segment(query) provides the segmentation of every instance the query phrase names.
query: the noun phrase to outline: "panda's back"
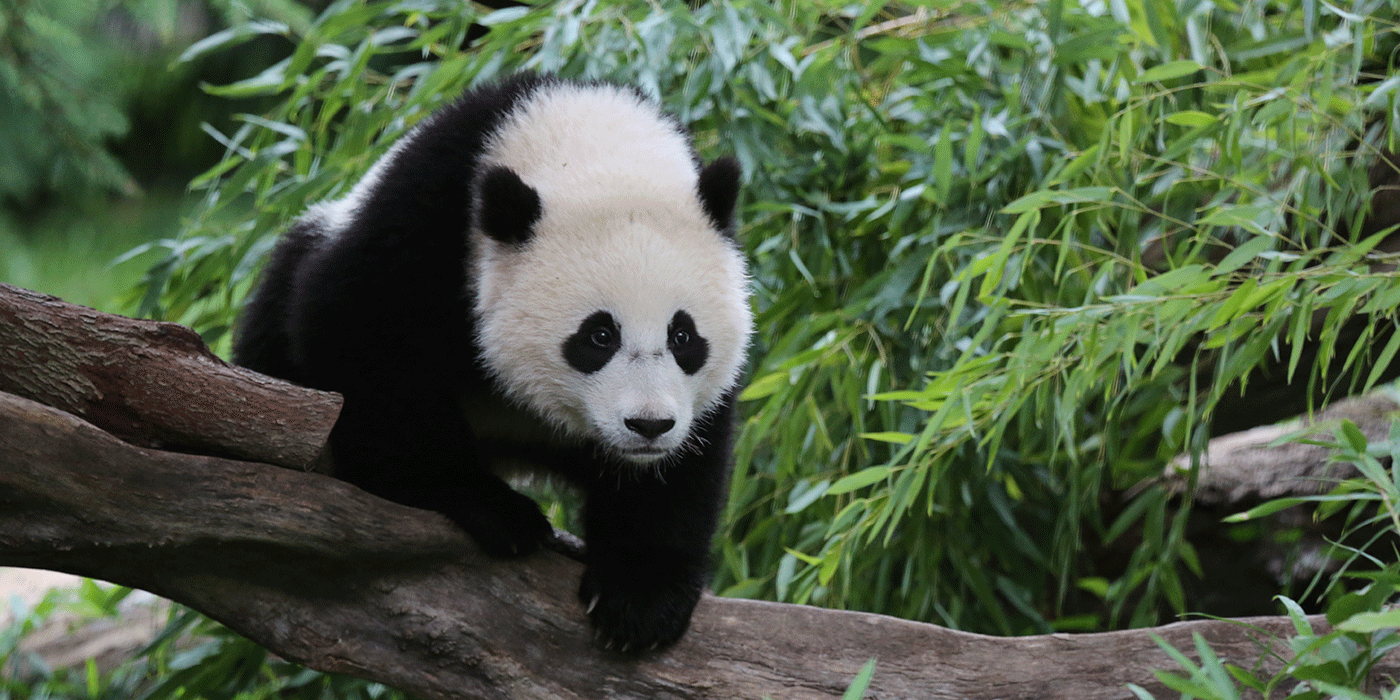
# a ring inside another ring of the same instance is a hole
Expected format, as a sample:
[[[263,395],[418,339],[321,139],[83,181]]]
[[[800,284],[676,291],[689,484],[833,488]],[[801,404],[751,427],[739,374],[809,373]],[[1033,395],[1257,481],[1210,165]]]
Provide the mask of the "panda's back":
[[[455,392],[485,390],[490,386],[473,357],[473,323],[469,298],[469,188],[488,141],[509,114],[549,82],[527,73],[468,93],[464,98],[427,118],[398,141],[344,196],[311,206],[292,228],[314,243],[301,258],[282,309],[273,310],[285,320],[287,353],[302,382],[317,388],[339,392],[354,391],[362,381],[375,381],[387,366],[411,374],[408,357],[416,367],[455,368],[451,376],[441,377],[441,383]],[[260,350],[235,341],[235,358],[242,364],[261,371]],[[250,307],[264,301],[254,296]]]

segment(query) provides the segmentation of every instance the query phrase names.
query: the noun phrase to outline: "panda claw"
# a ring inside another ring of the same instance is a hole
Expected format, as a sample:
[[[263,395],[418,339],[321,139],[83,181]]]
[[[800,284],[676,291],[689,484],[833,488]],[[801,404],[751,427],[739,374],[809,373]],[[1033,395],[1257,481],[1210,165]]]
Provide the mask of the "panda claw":
[[[601,596],[596,594],[591,600],[587,606],[585,613],[586,615],[592,613],[599,601]]]

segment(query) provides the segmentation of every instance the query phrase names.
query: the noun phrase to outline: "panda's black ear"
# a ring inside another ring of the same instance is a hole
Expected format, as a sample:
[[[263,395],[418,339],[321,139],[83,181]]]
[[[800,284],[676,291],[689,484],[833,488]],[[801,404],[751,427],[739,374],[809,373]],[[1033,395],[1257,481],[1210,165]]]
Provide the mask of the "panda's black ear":
[[[528,241],[534,226],[542,215],[539,194],[508,168],[497,165],[483,172],[479,181],[476,202],[476,223],[484,233],[503,244],[520,245]]]
[[[698,182],[699,196],[703,207],[716,228],[730,236],[734,236],[734,210],[738,194],[741,169],[737,161],[730,157],[720,157],[701,169]]]

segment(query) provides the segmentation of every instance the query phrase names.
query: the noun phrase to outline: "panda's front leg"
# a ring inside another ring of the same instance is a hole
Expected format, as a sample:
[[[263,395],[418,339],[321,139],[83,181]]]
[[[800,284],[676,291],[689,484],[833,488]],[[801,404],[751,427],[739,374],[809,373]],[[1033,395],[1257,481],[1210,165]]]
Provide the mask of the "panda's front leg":
[[[584,517],[585,538],[587,542],[586,567],[578,595],[595,630],[595,636],[602,648],[633,654],[645,653],[674,644],[685,632],[709,575],[709,552],[726,476],[724,463],[713,464],[702,455],[691,455],[661,472],[614,473],[589,485]]]
[[[534,552],[553,536],[553,529],[536,503],[492,473],[469,426],[463,420],[454,395],[439,386],[398,382],[368,390],[344,391],[345,403],[329,439],[338,477],[378,496],[398,503],[441,513],[467,532],[481,548],[494,557],[512,557]]]

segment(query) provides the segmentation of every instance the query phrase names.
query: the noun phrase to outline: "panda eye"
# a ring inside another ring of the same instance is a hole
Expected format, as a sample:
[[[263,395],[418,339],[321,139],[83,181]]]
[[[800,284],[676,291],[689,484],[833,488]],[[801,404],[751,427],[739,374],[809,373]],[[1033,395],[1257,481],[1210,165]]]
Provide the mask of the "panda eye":
[[[674,332],[672,336],[672,344],[675,346],[683,346],[687,344],[691,341],[691,336],[685,329],[679,329]]]
[[[609,348],[613,343],[613,333],[610,329],[603,327],[597,327],[591,331],[589,338],[590,342],[595,346],[599,348]]]

